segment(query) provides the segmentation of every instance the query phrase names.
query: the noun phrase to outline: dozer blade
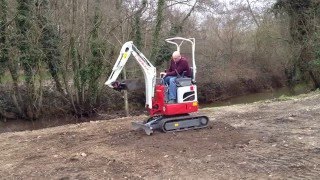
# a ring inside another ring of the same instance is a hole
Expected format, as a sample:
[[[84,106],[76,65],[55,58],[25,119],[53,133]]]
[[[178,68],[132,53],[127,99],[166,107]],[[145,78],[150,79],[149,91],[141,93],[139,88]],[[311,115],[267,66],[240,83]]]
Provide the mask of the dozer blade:
[[[149,126],[142,123],[136,122],[132,122],[133,131],[134,130],[141,130],[139,129],[146,131],[144,132],[148,135],[150,135],[154,132],[153,131]]]

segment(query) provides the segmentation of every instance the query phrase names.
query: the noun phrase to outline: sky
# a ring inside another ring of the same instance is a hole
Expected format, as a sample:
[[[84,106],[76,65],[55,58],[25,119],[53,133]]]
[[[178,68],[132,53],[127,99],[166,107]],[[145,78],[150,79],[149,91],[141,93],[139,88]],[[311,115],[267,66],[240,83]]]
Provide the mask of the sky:
[[[264,10],[261,8],[268,8],[272,7],[272,3],[273,4],[277,1],[275,0],[249,0],[250,5],[254,12],[260,12]],[[233,7],[237,7],[237,4],[241,3],[242,4],[245,6],[247,6],[248,5],[247,0],[210,0],[213,2],[217,2],[217,1],[225,5],[225,8],[231,10],[229,9],[233,9]],[[173,8],[176,8],[183,11],[187,11],[190,10],[191,7],[186,5],[184,6],[180,4]],[[195,0],[190,0],[188,4],[193,5],[195,2]],[[209,1],[207,0],[198,0],[199,2],[204,1]],[[215,13],[213,8],[213,11],[212,9],[211,13]],[[197,14],[196,16],[198,16]]]

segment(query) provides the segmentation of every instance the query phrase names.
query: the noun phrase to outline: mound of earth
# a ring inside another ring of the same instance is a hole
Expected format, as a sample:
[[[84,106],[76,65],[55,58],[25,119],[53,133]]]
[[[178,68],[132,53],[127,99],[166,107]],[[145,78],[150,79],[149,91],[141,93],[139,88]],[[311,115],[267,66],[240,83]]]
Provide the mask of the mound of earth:
[[[244,105],[237,105],[215,108],[203,108],[199,113],[207,115],[211,120],[208,128],[174,133],[165,133],[157,132],[150,136],[145,135],[142,131],[133,131],[130,126],[132,121],[142,121],[148,117],[140,116],[90,122],[31,131],[4,133],[0,135],[0,174],[3,179],[42,179],[46,178],[55,179],[179,179],[281,179],[295,178],[318,179],[320,171],[320,94],[316,92],[283,100],[275,100]]]

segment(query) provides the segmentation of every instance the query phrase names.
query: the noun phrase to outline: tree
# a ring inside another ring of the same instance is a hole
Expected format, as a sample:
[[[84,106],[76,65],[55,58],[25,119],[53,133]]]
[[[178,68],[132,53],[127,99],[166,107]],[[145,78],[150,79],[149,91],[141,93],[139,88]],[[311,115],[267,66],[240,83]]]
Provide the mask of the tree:
[[[290,33],[293,43],[297,44],[301,48],[299,56],[294,62],[292,68],[288,69],[287,74],[290,84],[294,83],[292,79],[296,79],[304,81],[312,81],[315,88],[320,88],[320,81],[319,72],[315,71],[312,67],[311,62],[318,58],[314,48],[315,42],[313,41],[314,37],[318,38],[319,29],[316,23],[319,18],[320,14],[320,5],[318,1],[312,0],[290,0],[292,1],[284,0],[278,0],[274,5],[275,12],[280,12],[288,14],[290,21]]]
[[[45,57],[45,61],[48,65],[49,71],[55,83],[57,89],[61,94],[65,94],[64,93],[59,75],[59,71],[61,71],[62,65],[61,61],[62,59],[61,54],[59,49],[60,41],[61,41],[59,35],[57,31],[57,27],[51,22],[50,18],[50,14],[51,12],[49,6],[49,1],[47,0],[43,0],[41,1],[37,0],[37,4],[39,11],[37,15],[37,16],[39,27],[42,31],[41,42],[42,47]]]
[[[8,8],[8,4],[6,0],[0,0],[0,83],[2,83],[2,78],[6,72],[9,59],[9,53],[7,39],[7,20]],[[0,117],[8,118],[12,118],[8,112],[6,110],[6,105],[1,102],[3,101],[0,101]]]
[[[0,82],[2,81],[1,79],[5,72],[9,56],[8,56],[7,37],[7,31],[6,33],[7,25],[7,20],[8,8],[8,4],[6,0],[0,0]]]
[[[135,20],[133,31],[134,29],[134,42],[137,48],[140,49],[142,48],[142,37],[141,22],[140,20],[142,16],[142,12],[143,12],[147,5],[147,0],[142,0],[141,5],[141,6],[137,11],[134,16],[134,20]]]
[[[93,20],[93,28],[91,31],[89,43],[90,44],[90,48],[91,56],[89,56],[88,63],[82,74],[83,80],[83,84],[85,81],[88,85],[87,89],[88,89],[86,104],[87,106],[86,108],[88,113],[92,113],[91,112],[98,103],[98,99],[100,94],[100,81],[99,81],[104,72],[105,68],[104,63],[104,58],[106,51],[106,44],[101,40],[99,32],[101,24],[101,21],[100,0],[95,0],[95,8]],[[88,74],[89,76],[86,75]]]
[[[33,120],[38,118],[40,114],[42,105],[42,95],[43,91],[42,86],[42,78],[41,74],[42,68],[42,57],[41,52],[39,46],[39,34],[36,26],[33,22],[34,16],[34,12],[33,10],[35,6],[34,1],[17,0],[17,18],[16,16],[17,36],[18,42],[17,46],[20,52],[19,57],[19,62],[21,65],[24,73],[26,89],[26,94],[24,102],[20,102],[23,110],[23,114],[22,116],[28,119]]]
[[[164,17],[163,13],[166,2],[166,0],[158,0],[157,6],[156,21],[155,29],[154,29],[152,37],[153,37],[152,44],[152,48],[150,57],[151,61],[152,62],[156,62],[156,58],[158,55],[160,48],[159,49],[160,33],[161,29],[163,21],[164,21]]]
[[[158,1],[157,13],[156,26],[153,37],[154,39],[152,49],[151,60],[153,60],[154,61],[156,66],[159,66],[170,59],[173,51],[172,46],[169,45],[169,44],[159,40],[160,34],[160,29],[159,28],[163,22],[164,14],[163,16],[163,11],[169,12],[169,10],[166,10],[164,6],[161,1]],[[197,0],[192,4],[189,3],[191,2],[181,1],[175,1],[171,2],[171,6],[176,5],[183,5],[190,6],[190,8],[187,12],[186,15],[184,12],[178,11],[177,10],[178,14],[182,14],[182,18],[178,16],[178,18],[173,16],[173,18],[169,18],[170,20],[170,29],[167,33],[166,37],[174,37],[180,35],[183,31],[183,29],[187,21],[191,15],[195,10],[199,3],[198,0]],[[171,11],[169,14],[172,13]],[[163,8],[161,9],[158,8]]]

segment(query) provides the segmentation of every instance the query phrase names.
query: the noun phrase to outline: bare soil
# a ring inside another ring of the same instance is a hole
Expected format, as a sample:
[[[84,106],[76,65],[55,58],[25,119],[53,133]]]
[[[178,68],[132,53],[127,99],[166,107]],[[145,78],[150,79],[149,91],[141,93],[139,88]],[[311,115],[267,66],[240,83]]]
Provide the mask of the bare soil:
[[[96,121],[31,131],[15,132],[4,133],[0,135],[0,174],[3,179],[138,179],[293,179],[319,179],[320,171],[320,92],[315,92],[310,94],[279,100],[273,100],[244,105],[237,105],[202,109],[199,113],[207,115],[211,121],[209,127],[205,129],[180,132],[176,133],[164,133],[158,132],[150,136],[131,130],[130,121],[141,121],[147,118],[146,116],[139,116],[109,120]]]

